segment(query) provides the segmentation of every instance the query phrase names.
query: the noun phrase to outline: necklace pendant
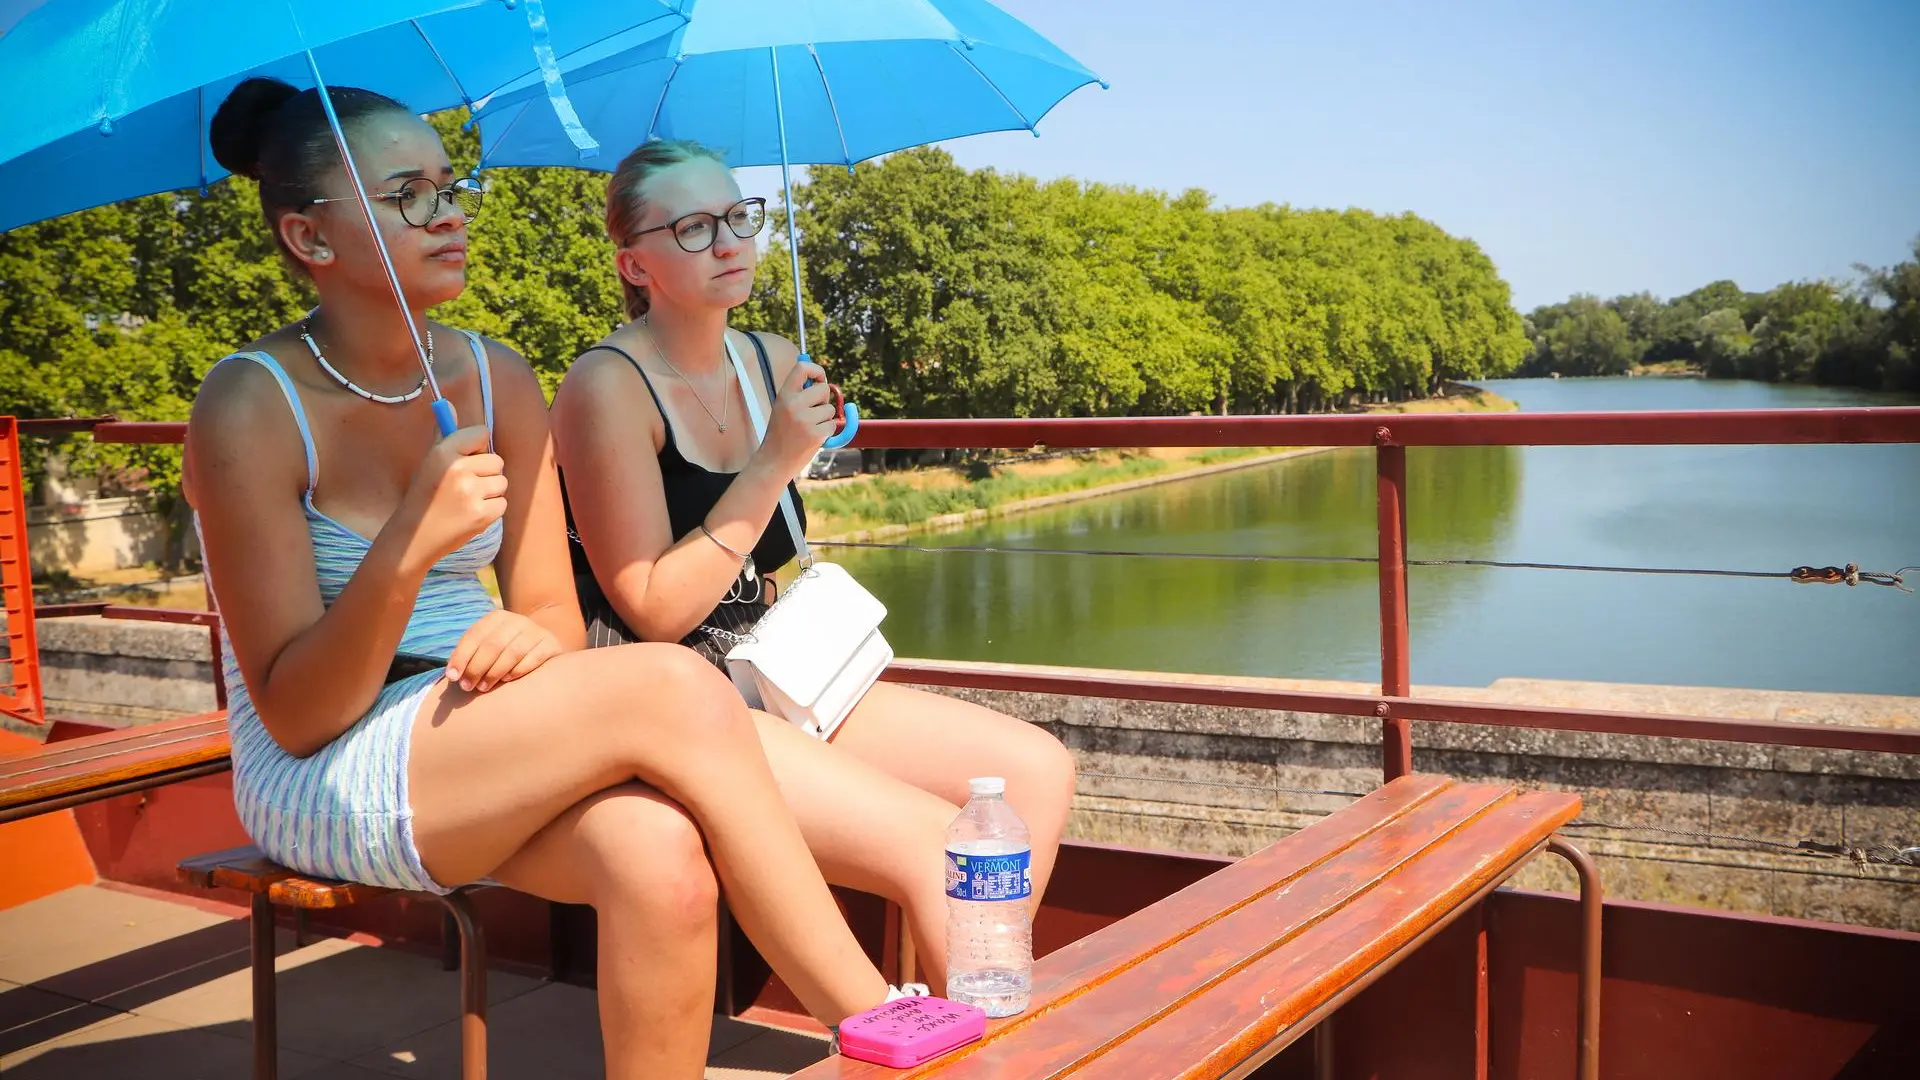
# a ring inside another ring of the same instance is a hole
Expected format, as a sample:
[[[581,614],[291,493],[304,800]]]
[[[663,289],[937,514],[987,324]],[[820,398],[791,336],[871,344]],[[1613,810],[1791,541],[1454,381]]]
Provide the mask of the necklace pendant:
[[[724,423],[718,423],[718,431],[721,433],[725,433],[727,430],[727,425]]]

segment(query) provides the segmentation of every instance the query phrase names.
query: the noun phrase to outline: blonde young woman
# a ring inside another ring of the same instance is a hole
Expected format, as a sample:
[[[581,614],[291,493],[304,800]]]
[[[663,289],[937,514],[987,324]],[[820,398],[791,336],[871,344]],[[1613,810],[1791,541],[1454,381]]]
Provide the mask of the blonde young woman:
[[[592,643],[682,642],[716,664],[775,596],[770,574],[794,557],[794,544],[778,507],[783,490],[800,500],[792,483],[834,428],[823,370],[798,360],[796,346],[778,335],[729,328],[729,312],[749,298],[765,201],[743,196],[721,158],[691,143],[653,141],[627,155],[610,181],[606,216],[630,321],[576,359],[553,403],[556,446],[577,546],[574,566]],[[968,798],[969,777],[1003,776],[1009,801],[1033,831],[1032,880],[1036,905],[1051,870],[1074,792],[1074,765],[1064,746],[1040,728],[966,702],[884,683],[873,687],[826,744],[775,717],[754,713],[769,761],[827,880],[902,903],[930,982],[939,993],[946,975],[943,833]],[[769,416],[765,440],[757,441],[742,392],[753,392]],[[742,387],[727,350],[740,356],[754,385]]]
[[[310,278],[320,302],[308,316],[246,345],[211,370],[194,405],[186,442],[186,485],[224,621],[236,808],[251,837],[274,859],[305,872],[404,889],[441,891],[485,877],[552,900],[593,905],[599,918],[598,988],[608,1076],[637,1079],[701,1077],[710,1029],[718,885],[751,937],[815,1015],[829,1024],[888,999],[889,989],[847,930],[768,766],[754,724],[733,688],[708,665],[671,644],[589,651],[573,588],[541,386],[513,350],[425,317],[464,289],[468,222],[481,208],[479,188],[457,180],[435,131],[393,100],[355,89],[332,91],[379,233],[414,311],[397,311],[377,251],[315,92],[255,78],[238,86],[212,119],[213,149],[223,166],[257,181],[267,224],[292,268]],[[438,434],[407,324],[410,317],[463,428]],[[497,609],[476,573],[492,566],[505,604]]]

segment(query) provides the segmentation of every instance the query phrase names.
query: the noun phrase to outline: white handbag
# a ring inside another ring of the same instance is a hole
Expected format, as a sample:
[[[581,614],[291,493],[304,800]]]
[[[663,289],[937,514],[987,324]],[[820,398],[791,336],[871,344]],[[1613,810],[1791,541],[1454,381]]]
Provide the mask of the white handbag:
[[[808,734],[824,740],[835,731],[895,656],[879,628],[887,608],[837,564],[815,561],[800,527],[789,489],[782,489],[781,510],[793,537],[800,570],[750,632],[742,636],[725,657],[729,677],[750,703],[757,697],[765,709],[795,724]],[[758,437],[764,440],[767,424],[754,383],[729,337],[725,343]]]

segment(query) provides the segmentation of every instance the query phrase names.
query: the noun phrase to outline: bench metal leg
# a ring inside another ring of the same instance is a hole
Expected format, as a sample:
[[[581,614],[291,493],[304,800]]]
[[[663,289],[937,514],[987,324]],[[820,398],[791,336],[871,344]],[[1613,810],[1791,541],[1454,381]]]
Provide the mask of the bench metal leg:
[[[250,939],[252,990],[253,1080],[275,1080],[277,1068],[277,1012],[275,972],[275,918],[273,906],[265,893],[254,893],[250,900]]]
[[[1599,1080],[1599,1048],[1602,975],[1602,935],[1603,891],[1597,867],[1585,852],[1556,834],[1549,842],[1549,848],[1572,864],[1579,882],[1582,925],[1578,991],[1576,1080]]]
[[[461,1011],[462,1080],[485,1080],[487,1073],[487,1048],[486,1015],[487,1002],[485,945],[482,929],[475,915],[470,898],[463,890],[438,897],[458,931],[461,975]]]

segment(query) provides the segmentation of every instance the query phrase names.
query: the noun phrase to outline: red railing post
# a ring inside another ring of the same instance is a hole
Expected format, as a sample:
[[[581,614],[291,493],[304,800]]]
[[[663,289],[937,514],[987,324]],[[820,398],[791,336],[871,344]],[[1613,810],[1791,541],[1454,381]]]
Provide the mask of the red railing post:
[[[0,682],[0,712],[38,724],[46,722],[32,596],[30,552],[18,427],[14,417],[0,415],[0,610],[5,612],[7,654],[0,667],[7,674]]]
[[[1378,567],[1382,672],[1381,689],[1383,697],[1407,697],[1410,689],[1409,631],[1407,592],[1406,535],[1406,447],[1394,443],[1391,430],[1383,426],[1375,429],[1379,560]],[[1377,710],[1382,719],[1382,766],[1386,782],[1412,772],[1412,751],[1409,719],[1392,716],[1384,701]]]

